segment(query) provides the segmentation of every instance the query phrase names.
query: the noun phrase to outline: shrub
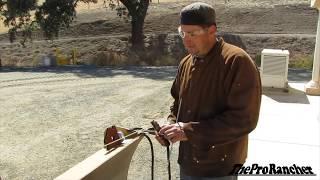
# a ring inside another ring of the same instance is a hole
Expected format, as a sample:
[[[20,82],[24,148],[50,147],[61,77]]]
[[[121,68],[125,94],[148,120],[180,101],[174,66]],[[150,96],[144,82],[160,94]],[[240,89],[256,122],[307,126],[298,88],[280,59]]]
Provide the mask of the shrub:
[[[300,55],[298,56],[292,57],[289,62],[289,67],[291,68],[304,69],[308,69],[312,70],[313,66],[313,56],[311,55]]]
[[[258,67],[261,67],[261,54],[257,54],[254,59],[255,62]]]

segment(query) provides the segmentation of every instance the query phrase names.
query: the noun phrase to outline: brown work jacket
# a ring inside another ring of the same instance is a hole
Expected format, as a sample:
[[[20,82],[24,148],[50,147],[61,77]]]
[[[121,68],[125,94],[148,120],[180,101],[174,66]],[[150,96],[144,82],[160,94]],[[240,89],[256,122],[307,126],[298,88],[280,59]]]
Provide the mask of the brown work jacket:
[[[217,176],[226,176],[231,172],[235,164],[244,163],[247,156],[248,138],[248,134],[256,127],[259,115],[261,99],[261,82],[259,72],[255,64],[245,51],[237,47],[227,43],[220,38],[204,59],[198,59],[189,54],[180,62],[177,74],[171,89],[171,93],[174,100],[168,120],[174,124],[179,113],[178,122],[186,122],[190,125],[184,129],[188,140],[180,142],[178,162],[185,173],[194,176],[204,176],[208,177]]]

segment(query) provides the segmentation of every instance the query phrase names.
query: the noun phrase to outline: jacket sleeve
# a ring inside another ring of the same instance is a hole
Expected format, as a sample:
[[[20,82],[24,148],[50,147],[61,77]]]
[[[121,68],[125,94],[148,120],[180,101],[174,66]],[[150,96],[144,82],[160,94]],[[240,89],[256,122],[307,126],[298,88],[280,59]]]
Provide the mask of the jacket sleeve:
[[[226,73],[224,81],[224,87],[226,96],[225,99],[225,107],[222,112],[211,119],[205,121],[195,120],[187,124],[184,129],[187,137],[191,144],[202,146],[215,146],[228,143],[236,140],[250,133],[256,127],[259,115],[261,99],[261,83],[259,71],[253,61],[247,55],[243,55],[234,58],[233,62],[228,62],[230,70]]]

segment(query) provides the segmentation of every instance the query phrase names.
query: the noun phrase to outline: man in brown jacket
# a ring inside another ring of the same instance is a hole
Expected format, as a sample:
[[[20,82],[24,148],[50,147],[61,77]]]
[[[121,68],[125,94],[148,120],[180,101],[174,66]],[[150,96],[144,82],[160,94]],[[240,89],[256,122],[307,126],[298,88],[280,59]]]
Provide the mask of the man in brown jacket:
[[[171,88],[171,93],[174,99],[173,105],[171,107],[171,113],[168,118],[170,124],[162,126],[156,138],[164,146],[163,138],[168,139],[172,143],[180,141],[178,162],[180,165],[180,178],[186,180],[197,179],[207,179],[222,180],[237,179],[237,176],[229,176],[235,164],[243,164],[247,158],[248,138],[248,134],[256,127],[259,115],[261,99],[261,82],[258,69],[253,61],[245,51],[237,47],[227,43],[216,37],[217,28],[216,24],[215,11],[210,5],[203,3],[194,3],[183,8],[180,14],[180,22],[179,33],[183,40],[184,45],[190,54],[183,58],[179,65],[176,77]]]

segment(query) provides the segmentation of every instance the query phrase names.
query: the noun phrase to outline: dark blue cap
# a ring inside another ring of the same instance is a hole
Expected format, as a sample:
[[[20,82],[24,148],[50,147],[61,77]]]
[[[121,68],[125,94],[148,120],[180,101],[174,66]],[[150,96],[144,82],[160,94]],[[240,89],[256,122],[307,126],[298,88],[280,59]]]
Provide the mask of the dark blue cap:
[[[211,6],[208,4],[200,2],[195,2],[197,3],[193,3],[183,8],[180,13],[180,24],[183,25],[216,25],[216,16],[215,11],[212,6]]]

